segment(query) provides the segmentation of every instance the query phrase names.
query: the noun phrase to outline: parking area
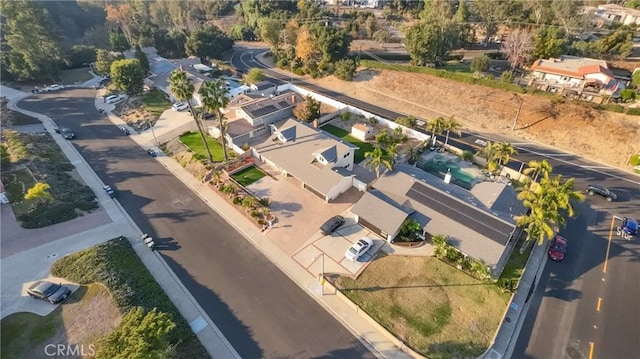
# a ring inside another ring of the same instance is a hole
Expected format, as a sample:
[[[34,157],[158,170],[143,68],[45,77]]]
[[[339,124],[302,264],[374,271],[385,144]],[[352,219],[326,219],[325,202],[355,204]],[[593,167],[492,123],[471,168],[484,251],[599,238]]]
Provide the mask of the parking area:
[[[268,197],[271,201],[270,209],[272,214],[276,215],[277,221],[273,227],[265,232],[268,238],[278,245],[285,253],[292,255],[313,235],[317,232],[321,224],[331,217],[344,211],[350,207],[360,198],[361,194],[354,187],[342,194],[333,202],[327,203],[301,186],[299,180],[286,176],[264,164],[260,164],[260,168],[269,175],[249,185],[247,189],[259,197]]]
[[[356,223],[355,219],[349,211],[341,214],[346,220],[345,224],[329,236],[324,236],[317,230],[308,241],[293,255],[293,259],[313,275],[317,275],[323,272],[328,273],[344,274],[354,276],[359,275],[365,268],[378,251],[386,242],[371,231]],[[367,237],[373,240],[374,244],[371,248],[356,261],[352,261],[345,258],[345,253],[350,246],[363,237]]]

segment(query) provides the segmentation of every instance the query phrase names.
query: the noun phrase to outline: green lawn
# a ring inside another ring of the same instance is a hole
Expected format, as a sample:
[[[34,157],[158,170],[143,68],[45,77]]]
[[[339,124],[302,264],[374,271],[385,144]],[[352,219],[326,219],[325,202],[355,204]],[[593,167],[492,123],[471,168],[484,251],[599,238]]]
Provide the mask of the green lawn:
[[[82,83],[92,79],[93,78],[89,71],[89,68],[77,68],[79,69],[74,69],[61,71],[60,75],[61,83],[65,85],[69,85],[77,83]]]
[[[195,153],[202,157],[206,159],[207,155],[206,149],[202,141],[201,135],[197,132],[190,132],[190,133],[180,136],[180,141],[184,144]],[[214,161],[223,161],[224,159],[222,149],[222,145],[215,139],[207,135],[205,135],[207,143],[211,152]]]
[[[522,275],[524,268],[533,248],[538,243],[529,243],[524,253],[520,253],[523,237],[511,254],[500,276],[499,281],[501,283],[505,283],[506,287],[510,285],[507,283],[512,283],[514,290],[518,282]],[[527,236],[526,234],[522,234],[521,237]]]
[[[239,183],[244,186],[247,186],[265,176],[264,172],[254,166],[249,167],[244,169],[236,173],[231,176],[233,178]]]
[[[477,280],[451,266],[431,257],[382,256],[375,259],[357,279],[347,276],[341,276],[336,279],[336,283],[343,293],[379,323],[401,339],[416,351],[432,359],[447,358],[465,358],[478,357],[487,349],[499,325],[510,298],[509,294],[503,293],[493,282]]]
[[[142,101],[144,109],[150,112],[155,116],[158,117],[165,111],[171,107],[171,103],[167,97],[165,93],[157,89],[153,89],[144,94]]]
[[[358,148],[355,152],[354,163],[360,163],[365,157],[365,153],[373,150],[374,146],[370,143],[362,141],[353,137],[346,131],[340,128],[336,127],[332,125],[323,125],[321,129],[352,144],[357,146]]]
[[[461,63],[458,61],[448,61],[441,67],[438,68],[440,69],[455,72],[472,73],[469,63]]]

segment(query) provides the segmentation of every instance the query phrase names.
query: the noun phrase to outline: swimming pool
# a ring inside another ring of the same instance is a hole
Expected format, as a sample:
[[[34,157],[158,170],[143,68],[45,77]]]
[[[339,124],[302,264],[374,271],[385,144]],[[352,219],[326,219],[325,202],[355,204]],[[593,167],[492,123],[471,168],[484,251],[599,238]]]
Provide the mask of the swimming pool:
[[[471,189],[476,181],[476,176],[460,167],[459,163],[455,160],[446,157],[441,155],[437,155],[430,159],[425,161],[418,161],[417,167],[443,178],[449,172],[452,176],[451,182],[464,188]]]

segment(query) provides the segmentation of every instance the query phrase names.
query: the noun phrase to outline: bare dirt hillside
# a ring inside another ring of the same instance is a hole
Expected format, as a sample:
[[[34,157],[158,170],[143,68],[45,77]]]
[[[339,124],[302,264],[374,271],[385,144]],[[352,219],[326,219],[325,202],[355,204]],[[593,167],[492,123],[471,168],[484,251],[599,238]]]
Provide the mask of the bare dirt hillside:
[[[521,95],[523,103],[515,131],[510,130],[519,104],[513,93],[475,85],[471,85],[427,75],[384,70],[361,69],[353,82],[347,82],[331,77],[310,81],[322,86],[391,110],[425,119],[441,116],[455,116],[463,125],[464,129],[486,133],[497,133],[514,138],[513,142],[532,141],[553,146],[578,155],[621,168],[630,169],[627,163],[629,156],[640,150],[640,117],[595,110],[589,104],[570,101],[563,103],[539,96]]]

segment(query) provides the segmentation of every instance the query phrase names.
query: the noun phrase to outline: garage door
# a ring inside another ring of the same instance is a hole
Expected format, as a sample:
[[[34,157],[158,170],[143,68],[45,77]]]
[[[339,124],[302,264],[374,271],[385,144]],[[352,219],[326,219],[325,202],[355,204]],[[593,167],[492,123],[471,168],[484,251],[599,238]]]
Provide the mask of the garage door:
[[[381,235],[385,240],[387,237],[387,233],[381,230],[380,229],[369,222],[363,219],[362,217],[358,216],[358,222],[366,228],[370,230],[375,233]]]
[[[304,185],[304,189],[305,188],[319,197],[323,200],[327,200],[326,199],[325,195],[322,194],[309,186],[305,183]]]

